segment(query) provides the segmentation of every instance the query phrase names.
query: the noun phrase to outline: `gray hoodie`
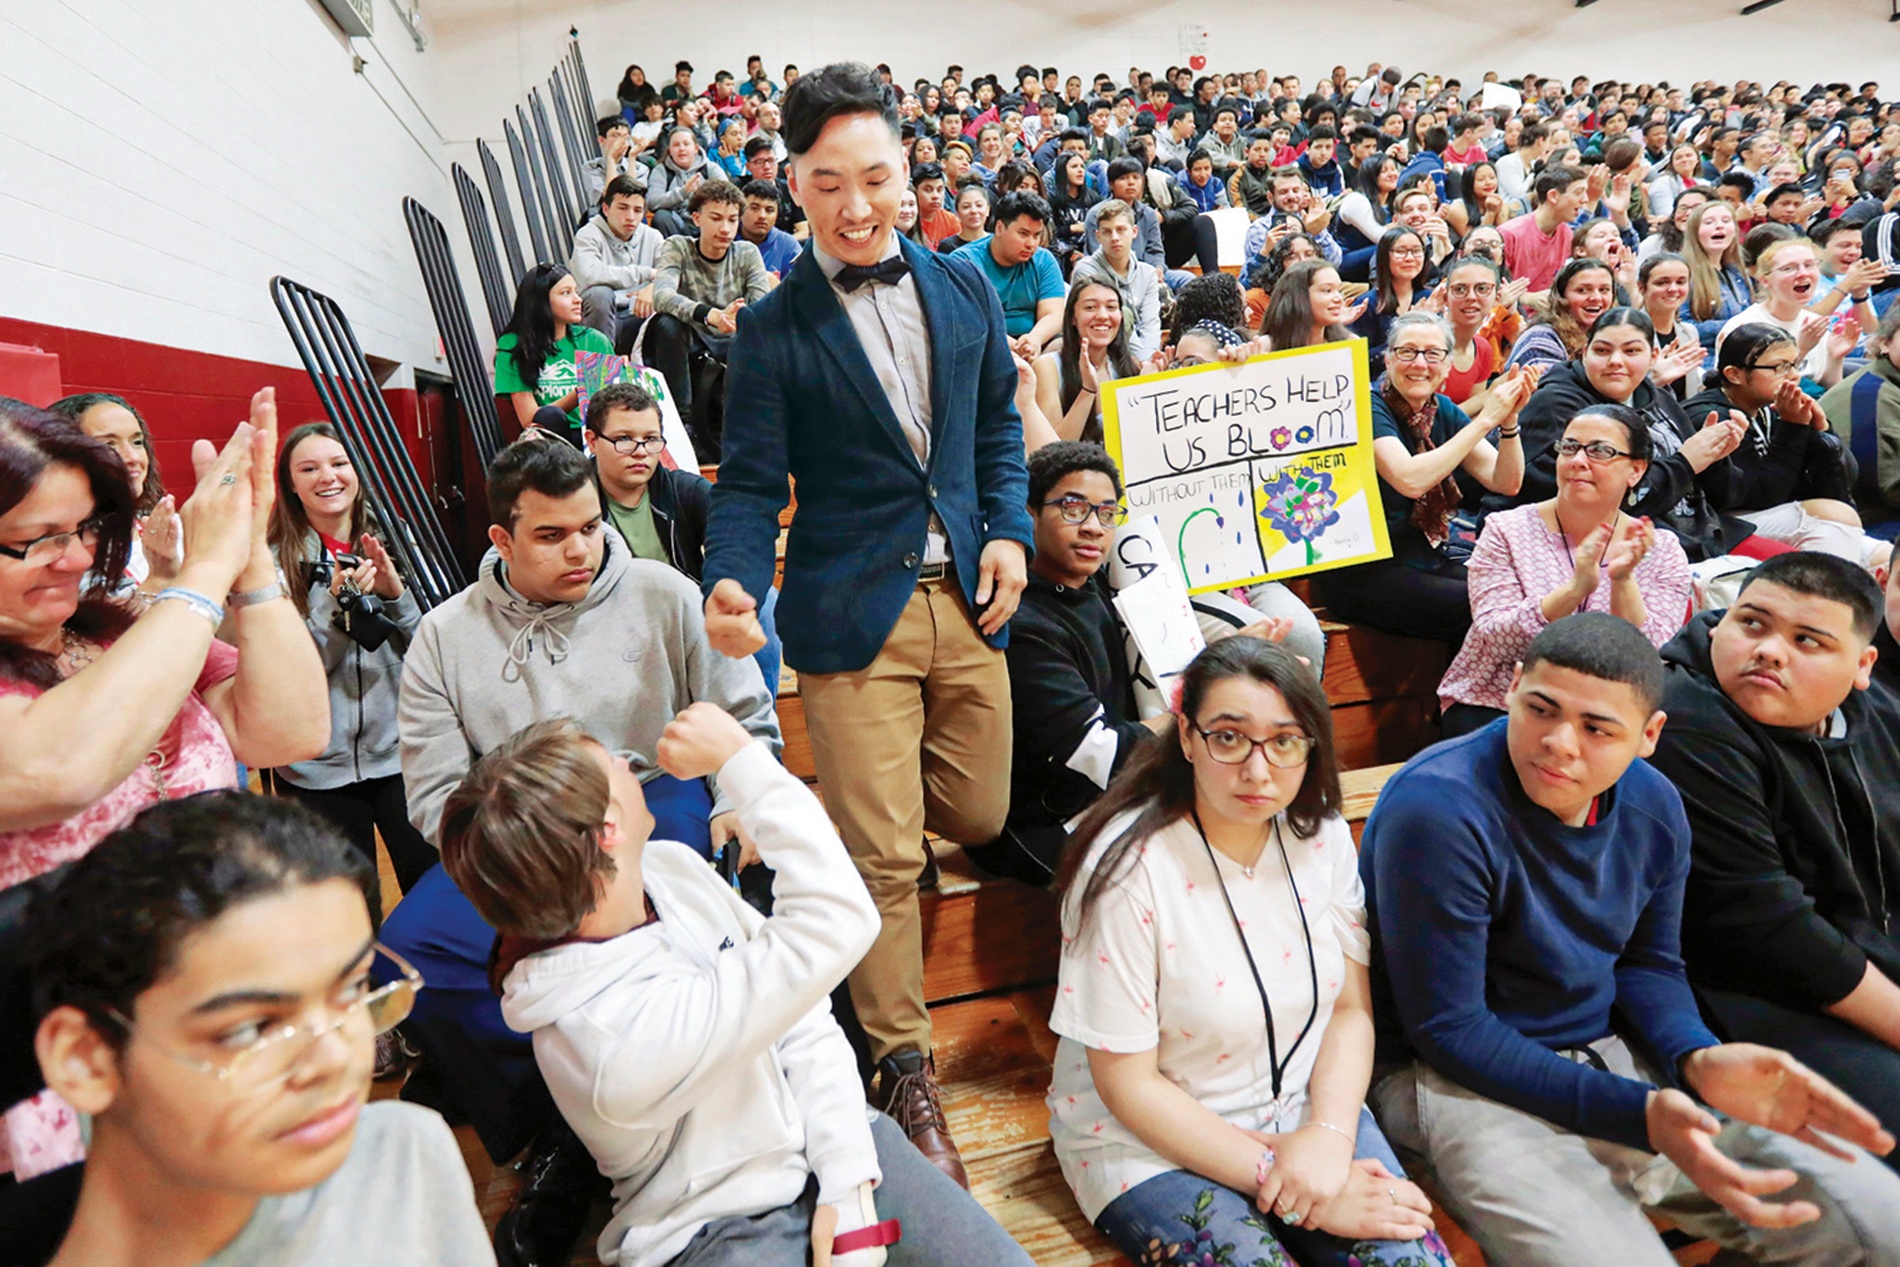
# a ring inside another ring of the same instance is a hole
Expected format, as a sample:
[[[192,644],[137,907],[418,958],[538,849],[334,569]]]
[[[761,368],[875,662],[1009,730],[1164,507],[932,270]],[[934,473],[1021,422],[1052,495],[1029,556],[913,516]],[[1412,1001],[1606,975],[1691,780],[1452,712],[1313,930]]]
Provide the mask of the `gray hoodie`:
[[[708,180],[725,180],[727,174],[718,164],[712,163],[703,151],[697,155],[693,165],[683,170],[676,166],[669,155],[664,155],[649,173],[647,187],[649,209],[654,211],[671,210],[684,213],[690,194],[685,188],[687,181],[696,173]]]
[[[476,583],[424,616],[405,662],[399,705],[402,767],[411,821],[426,838],[436,841],[444,801],[478,758],[533,721],[567,716],[608,749],[626,755],[644,780],[659,774],[653,755],[663,728],[677,712],[699,699],[718,704],[778,754],[783,745],[774,708],[755,659],[727,659],[707,643],[698,588],[665,563],[634,559],[607,534],[602,565],[586,596],[578,603],[545,605],[524,600],[505,583],[505,565],[493,548],[484,556]],[[732,808],[715,789],[713,813]]]
[[[320,757],[279,768],[278,774],[293,786],[315,790],[327,790],[400,773],[397,700],[404,651],[422,616],[412,591],[406,588],[399,599],[386,601],[386,613],[401,632],[375,651],[368,651],[335,626],[340,604],[323,583],[310,586],[307,624],[318,648],[329,686],[331,739]],[[321,557],[322,549],[314,532],[307,537],[305,558]]]
[[[637,289],[653,279],[658,255],[664,239],[657,229],[645,224],[637,225],[630,239],[622,240],[609,228],[603,216],[597,213],[576,233],[569,268],[581,290],[604,285],[617,291]]]

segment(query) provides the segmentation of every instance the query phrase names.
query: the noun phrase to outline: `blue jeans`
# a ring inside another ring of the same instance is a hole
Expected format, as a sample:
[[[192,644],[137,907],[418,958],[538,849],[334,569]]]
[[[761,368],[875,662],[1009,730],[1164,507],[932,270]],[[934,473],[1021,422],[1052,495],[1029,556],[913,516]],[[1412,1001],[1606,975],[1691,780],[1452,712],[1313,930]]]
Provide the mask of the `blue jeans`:
[[[753,655],[759,665],[768,691],[775,701],[779,693],[782,658],[782,643],[776,628],[775,614],[779,591],[775,585],[768,589],[759,611],[760,625],[765,638],[765,645]]]
[[[1256,1210],[1252,1194],[1243,1194],[1187,1171],[1176,1170],[1143,1182],[1114,1200],[1097,1219],[1096,1228],[1114,1241],[1131,1260],[1149,1267],[1176,1264],[1188,1267],[1454,1267],[1451,1255],[1435,1232],[1417,1241],[1351,1242],[1319,1230],[1292,1226]],[[1355,1156],[1380,1160],[1394,1175],[1404,1173],[1369,1111],[1362,1108]]]
[[[420,971],[426,983],[403,1030],[441,1069],[449,1090],[471,1121],[491,1157],[500,1163],[521,1150],[553,1109],[534,1060],[530,1038],[509,1028],[488,979],[488,965],[496,934],[438,864],[427,870],[384,921],[379,939]],[[704,855],[710,855],[710,796],[703,780],[682,781],[662,773],[642,785],[647,805],[655,820],[653,838],[680,841]]]

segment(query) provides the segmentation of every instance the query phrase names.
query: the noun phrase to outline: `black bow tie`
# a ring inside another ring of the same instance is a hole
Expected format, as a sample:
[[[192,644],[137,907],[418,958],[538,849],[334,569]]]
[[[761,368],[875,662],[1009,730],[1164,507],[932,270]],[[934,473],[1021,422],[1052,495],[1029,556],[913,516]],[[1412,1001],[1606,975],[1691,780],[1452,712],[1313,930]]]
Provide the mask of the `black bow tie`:
[[[911,271],[910,266],[902,255],[898,254],[885,259],[874,265],[846,265],[840,269],[833,280],[845,293],[851,293],[867,282],[879,282],[889,285],[894,285]]]

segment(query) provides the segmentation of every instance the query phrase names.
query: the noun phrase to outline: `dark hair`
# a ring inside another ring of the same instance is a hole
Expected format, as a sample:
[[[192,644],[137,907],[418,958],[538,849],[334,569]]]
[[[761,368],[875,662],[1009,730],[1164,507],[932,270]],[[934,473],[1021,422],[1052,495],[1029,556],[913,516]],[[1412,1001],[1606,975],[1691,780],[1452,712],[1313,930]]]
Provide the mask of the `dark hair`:
[[[1244,292],[1237,278],[1230,274],[1218,271],[1196,277],[1183,285],[1175,296],[1175,304],[1170,326],[1170,342],[1177,341],[1182,334],[1200,322],[1213,321],[1237,330],[1245,330],[1248,324]]]
[[[1495,180],[1496,168],[1488,159],[1463,167],[1458,176],[1456,199],[1465,207],[1468,230],[1480,226],[1483,218],[1484,209],[1476,189],[1477,174],[1484,169],[1490,169]]]
[[[728,179],[704,179],[689,199],[687,205],[688,216],[698,212],[708,205],[716,203],[743,209],[743,197],[738,187]]]
[[[1033,163],[1017,158],[1010,158],[998,166],[993,177],[993,185],[1004,195],[1018,191],[1027,191],[1041,196],[1044,189],[1041,174]]]
[[[1746,371],[1755,367],[1764,353],[1770,348],[1782,344],[1796,345],[1795,338],[1780,326],[1760,321],[1753,321],[1734,327],[1724,336],[1717,352],[1715,365],[1718,381],[1725,390],[1729,385],[1725,371],[1732,368]]]
[[[1065,298],[1060,329],[1063,335],[1057,355],[1060,403],[1065,411],[1073,405],[1081,390],[1080,361],[1082,354],[1082,341],[1075,327],[1075,311],[1085,290],[1090,287],[1100,287],[1116,295],[1119,304],[1122,297],[1120,289],[1106,276],[1085,274],[1072,280]],[[1124,321],[1117,330],[1106,351],[1108,365],[1107,378],[1129,378],[1139,373],[1139,366],[1128,350],[1129,322],[1125,313]],[[1082,439],[1096,441],[1101,437],[1100,406],[1098,397],[1083,428]],[[996,223],[1000,226],[1008,222],[998,216]]]
[[[1450,137],[1445,126],[1434,124],[1423,129],[1419,136],[1420,144],[1425,151],[1441,155],[1450,143]]]
[[[55,888],[36,897],[26,915],[27,975],[36,1019],[63,1005],[77,1008],[110,1044],[121,1049],[128,1035],[113,1013],[134,1017],[139,996],[169,973],[184,942],[194,933],[243,903],[340,878],[361,890],[367,903],[376,877],[370,864],[327,820],[289,800],[221,789],[150,806],[75,862]]]
[[[601,117],[597,122],[597,138],[606,138],[613,129],[630,126],[622,115],[615,114]]]
[[[1573,184],[1586,179],[1585,174],[1574,167],[1555,165],[1546,168],[1539,173],[1534,183],[1532,204],[1534,209],[1543,206],[1553,193],[1560,193]]]
[[[84,434],[70,421],[17,400],[0,395],[0,514],[5,514],[26,498],[49,466],[65,465],[86,476],[94,498],[93,517],[101,521],[101,532],[78,609],[65,627],[88,637],[116,637],[131,625],[131,613],[112,600],[85,595],[111,590],[124,574],[133,530],[133,510],[130,488],[122,460],[107,444]],[[0,635],[0,673],[49,691],[61,681],[56,657]]]
[[[943,181],[947,178],[940,163],[932,161],[919,164],[911,170],[911,181],[913,188],[924,181],[933,180]]]
[[[571,275],[566,267],[557,263],[541,262],[530,267],[519,283],[513,311],[506,333],[514,334],[516,341],[512,354],[522,380],[528,383],[536,383],[556,341],[555,324],[551,309],[550,292],[563,280]]]
[[[748,162],[759,154],[769,152],[776,153],[772,138],[760,135],[752,137],[746,141],[741,151],[743,158]]]
[[[825,125],[835,118],[859,114],[874,114],[888,126],[894,138],[899,135],[898,99],[894,87],[884,82],[878,72],[861,62],[837,62],[800,76],[785,92],[782,104],[781,132],[790,155],[806,154],[816,142]]]
[[[1309,130],[1306,139],[1309,146],[1313,141],[1330,140],[1337,142],[1339,135],[1333,126],[1325,124],[1317,124]]]
[[[1843,604],[1849,607],[1855,633],[1864,642],[1873,638],[1883,617],[1884,596],[1879,585],[1865,569],[1849,560],[1815,551],[1801,550],[1775,555],[1755,566],[1743,581],[1736,603],[1756,582],[1770,582],[1797,593]]]
[[[1064,440],[1045,445],[1028,456],[1028,504],[1033,515],[1052,488],[1068,475],[1081,471],[1097,471],[1109,477],[1118,498],[1123,490],[1119,470],[1113,459],[1102,445],[1093,442]]]
[[[628,175],[623,174],[615,177],[604,186],[599,200],[603,207],[609,205],[618,197],[639,197],[645,202],[646,194],[645,187]]]
[[[1082,860],[1111,823],[1138,809],[1133,821],[1110,841],[1083,886],[1078,899],[1078,924],[1085,928],[1095,903],[1132,867],[1142,845],[1157,832],[1194,812],[1195,805],[1194,770],[1174,733],[1163,733],[1156,742],[1143,744],[1095,804],[1084,813],[1064,849],[1057,877],[1057,889],[1067,895],[1080,877]],[[1193,721],[1211,688],[1228,679],[1246,678],[1280,691],[1296,724],[1314,741],[1300,789],[1283,812],[1290,827],[1302,837],[1316,833],[1323,821],[1339,812],[1342,801],[1329,704],[1317,676],[1284,647],[1252,637],[1234,636],[1212,643],[1199,653],[1182,674],[1179,715]]]
[[[70,395],[55,401],[47,407],[48,411],[78,425],[89,410],[100,404],[113,404],[127,411],[138,424],[146,451],[147,469],[142,489],[135,507],[135,514],[141,517],[150,513],[167,493],[158,466],[155,447],[149,427],[142,415],[129,401],[115,394],[103,392],[84,392]]]
[[[1615,286],[1615,271],[1603,261],[1587,256],[1570,259],[1558,270],[1548,290],[1540,319],[1532,324],[1546,325],[1558,335],[1570,357],[1578,356],[1587,342],[1589,332],[1579,325],[1568,303],[1568,292],[1576,278],[1587,271],[1598,270],[1605,272]]]
[[[1020,217],[1027,217],[1046,225],[1052,218],[1052,212],[1047,201],[1039,194],[1028,190],[1018,189],[1005,194],[995,202],[993,210],[993,222],[1000,227],[1010,224]]]
[[[1600,402],[1587,405],[1577,411],[1571,418],[1572,423],[1584,417],[1600,417],[1620,425],[1626,433],[1626,448],[1632,461],[1650,462],[1653,454],[1653,439],[1647,422],[1639,412],[1627,405],[1610,402]]]
[[[1659,267],[1666,264],[1680,264],[1687,268],[1687,263],[1680,254],[1670,251],[1659,251],[1643,261],[1638,270],[1638,289],[1646,288],[1654,271]]]
[[[1370,204],[1376,222],[1383,225],[1390,221],[1389,198],[1379,190],[1379,179],[1387,165],[1397,168],[1398,164],[1389,154],[1379,150],[1360,163],[1354,174],[1351,189],[1364,195]]]
[[[1311,345],[1314,316],[1309,297],[1313,277],[1323,269],[1337,272],[1336,266],[1323,258],[1299,262],[1286,269],[1274,286],[1261,330],[1268,336],[1275,351],[1282,351]],[[1323,341],[1332,341],[1352,337],[1342,326],[1332,326],[1323,333]]]
[[[491,522],[512,532],[516,521],[516,508],[523,491],[531,490],[551,499],[566,498],[591,482],[592,471],[586,458],[570,444],[535,438],[523,438],[511,443],[499,453],[487,471],[487,497]]]
[[[1408,226],[1395,224],[1385,230],[1376,245],[1373,271],[1376,299],[1376,312],[1396,312],[1397,298],[1390,267],[1390,255],[1403,237],[1410,236],[1417,241],[1424,252],[1420,273],[1414,283],[1415,291],[1422,291],[1429,283],[1430,271],[1430,249],[1422,234]]]
[[[762,201],[768,201],[776,205],[779,200],[778,188],[774,182],[757,179],[747,181],[740,191],[744,199],[756,199]]]
[[[1640,308],[1626,305],[1616,305],[1601,313],[1591,325],[1586,335],[1586,340],[1592,339],[1601,331],[1624,326],[1636,328],[1653,342],[1654,338],[1653,323],[1646,312]]]
[[[1579,612],[1550,623],[1533,638],[1520,659],[1521,671],[1526,676],[1541,663],[1568,669],[1602,680],[1623,683],[1631,687],[1647,713],[1652,715],[1662,700],[1664,672],[1660,655],[1642,631],[1628,621],[1607,612]]]
[[[1285,235],[1265,254],[1249,282],[1249,286],[1262,290],[1269,298],[1288,266],[1287,262],[1295,246],[1304,240],[1312,249],[1314,259],[1323,258],[1323,253],[1316,239],[1303,231],[1297,230]]]
[[[1140,160],[1124,156],[1112,160],[1106,167],[1106,181],[1112,191],[1113,186],[1116,181],[1132,175],[1142,175],[1145,169]]]
[[[659,404],[643,385],[632,382],[615,382],[591,394],[585,418],[585,428],[599,434],[609,412],[620,408],[635,413],[651,412],[659,413]]]

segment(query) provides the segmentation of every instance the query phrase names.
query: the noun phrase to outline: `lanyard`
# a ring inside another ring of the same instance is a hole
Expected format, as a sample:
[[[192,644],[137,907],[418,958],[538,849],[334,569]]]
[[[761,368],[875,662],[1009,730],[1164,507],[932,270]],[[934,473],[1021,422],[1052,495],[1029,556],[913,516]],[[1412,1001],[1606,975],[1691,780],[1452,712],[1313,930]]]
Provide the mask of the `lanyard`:
[[[1281,833],[1279,819],[1274,819],[1274,835],[1299,917],[1308,958],[1313,1004],[1306,1022],[1287,1050],[1284,1061],[1278,1055],[1277,1031],[1270,1000],[1204,829],[1195,809],[1191,815],[1212,865],[1237,936],[1246,959],[1263,1007],[1269,1053],[1271,1089],[1277,1112],[1281,1100],[1284,1075],[1295,1054],[1312,1029],[1319,1011],[1316,957],[1311,933]]]

